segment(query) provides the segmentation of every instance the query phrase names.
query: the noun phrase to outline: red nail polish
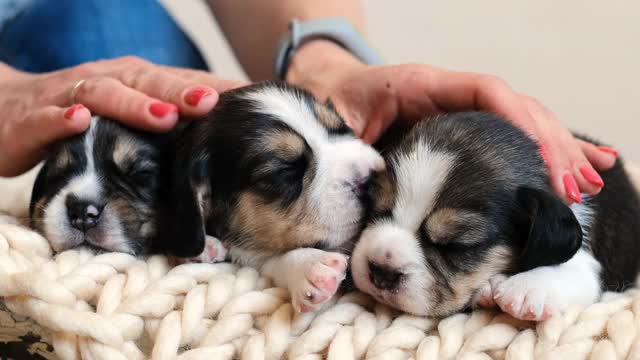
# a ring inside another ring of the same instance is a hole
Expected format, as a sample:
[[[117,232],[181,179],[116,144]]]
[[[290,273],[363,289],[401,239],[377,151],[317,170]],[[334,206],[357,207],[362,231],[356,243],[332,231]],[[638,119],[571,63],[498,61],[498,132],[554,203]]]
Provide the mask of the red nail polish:
[[[578,186],[574,178],[571,174],[568,173],[563,176],[563,181],[567,195],[574,201],[577,203],[581,203],[581,198]]]
[[[604,182],[600,176],[594,169],[590,167],[585,166],[580,168],[581,173],[588,182],[599,187],[603,187],[604,186]]]
[[[74,104],[65,111],[64,116],[67,119],[72,119],[74,113],[78,110],[83,108],[85,107],[81,104]]]
[[[597,147],[600,151],[614,155],[616,157],[618,157],[618,151],[612,148],[604,146]]]
[[[202,98],[212,93],[209,89],[203,88],[196,88],[194,89],[189,91],[185,96],[185,101],[188,105],[193,106],[197,106]]]
[[[160,102],[155,102],[150,105],[149,108],[150,113],[156,117],[161,118],[172,112],[177,112],[177,106],[173,104]]]

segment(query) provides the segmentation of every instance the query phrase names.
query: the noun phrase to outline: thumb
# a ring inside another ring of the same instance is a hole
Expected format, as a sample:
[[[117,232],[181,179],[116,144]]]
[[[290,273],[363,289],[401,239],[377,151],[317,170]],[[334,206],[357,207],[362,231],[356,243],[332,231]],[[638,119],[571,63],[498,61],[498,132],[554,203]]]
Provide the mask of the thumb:
[[[67,108],[62,108],[55,106],[48,106],[34,111],[21,121],[9,123],[5,133],[6,137],[2,144],[2,149],[0,157],[0,176],[16,176],[28,170],[40,161],[46,154],[47,147],[58,140],[83,132],[88,128],[91,117],[89,110],[80,103]]]

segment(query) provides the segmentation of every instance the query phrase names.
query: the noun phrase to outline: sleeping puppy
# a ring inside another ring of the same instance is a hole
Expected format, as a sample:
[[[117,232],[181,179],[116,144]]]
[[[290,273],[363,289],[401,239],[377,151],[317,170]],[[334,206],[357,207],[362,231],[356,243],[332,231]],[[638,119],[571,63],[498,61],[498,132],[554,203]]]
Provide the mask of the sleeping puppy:
[[[93,117],[88,131],[79,135],[63,140],[51,148],[46,160],[38,172],[33,188],[29,210],[30,225],[45,236],[54,250],[59,252],[80,246],[90,248],[96,252],[113,251],[139,255],[162,253],[169,256],[170,262],[175,265],[186,262],[214,262],[224,260],[227,252],[219,243],[209,242],[204,250],[192,257],[180,257],[171,252],[173,247],[162,246],[162,242],[158,240],[159,223],[172,220],[167,219],[169,174],[171,144],[184,128],[184,123],[179,123],[172,131],[163,134],[151,133],[129,128],[109,118]]]
[[[206,120],[190,123],[175,145],[170,196],[173,211],[162,233],[169,251],[186,258],[202,252],[206,244],[224,243],[232,260],[241,264],[259,267],[279,285],[290,290],[294,307],[300,311],[313,311],[334,294],[344,277],[347,264],[346,256],[333,251],[347,251],[351,242],[361,231],[364,208],[362,199],[368,180],[373,173],[384,169],[384,161],[376,151],[357,138],[330,104],[318,104],[309,93],[298,88],[276,83],[262,83],[225,92]]]
[[[167,143],[169,135],[150,134],[130,129],[106,118],[94,117],[88,130],[81,134],[59,142],[51,150],[34,183],[30,207],[31,226],[43,234],[56,252],[79,246],[87,246],[95,250],[124,252],[136,255],[150,251],[157,231],[157,221],[161,207],[161,191],[166,173]]]
[[[371,189],[371,217],[352,254],[351,272],[355,285],[381,302],[413,314],[435,316],[444,316],[475,305],[492,306],[494,298],[501,309],[520,319],[541,321],[573,304],[590,304],[597,300],[603,290],[623,290],[635,283],[640,263],[640,202],[619,160],[613,169],[601,173],[606,185],[598,196],[590,198],[584,197],[581,204],[565,205],[553,192],[548,182],[545,166],[535,143],[510,123],[490,114],[469,112],[443,116],[418,123],[401,140],[389,142],[384,154],[388,170],[373,179]]]

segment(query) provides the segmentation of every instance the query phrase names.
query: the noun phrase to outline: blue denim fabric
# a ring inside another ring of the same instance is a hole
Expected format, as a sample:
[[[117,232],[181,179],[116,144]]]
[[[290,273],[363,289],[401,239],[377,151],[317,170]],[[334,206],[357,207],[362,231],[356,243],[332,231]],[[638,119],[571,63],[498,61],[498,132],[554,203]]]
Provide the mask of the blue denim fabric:
[[[134,55],[159,64],[207,70],[207,66],[200,52],[157,0],[31,0],[20,8],[0,26],[0,60],[15,68],[30,72],[45,72],[73,66],[86,62],[129,55]]]

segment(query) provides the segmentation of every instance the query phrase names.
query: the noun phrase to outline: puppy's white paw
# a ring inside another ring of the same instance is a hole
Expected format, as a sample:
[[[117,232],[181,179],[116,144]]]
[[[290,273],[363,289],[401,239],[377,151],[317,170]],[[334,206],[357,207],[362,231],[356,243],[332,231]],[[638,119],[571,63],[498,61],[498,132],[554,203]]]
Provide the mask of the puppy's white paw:
[[[197,257],[196,256],[197,261],[205,263],[212,263],[221,262],[225,260],[227,254],[227,250],[224,246],[220,240],[212,236],[206,235],[205,244],[205,248],[203,252]]]
[[[199,255],[194,257],[188,258],[176,258],[172,260],[177,264],[192,263],[210,263],[223,262],[226,258],[227,250],[221,242],[220,240],[212,236],[206,235],[205,242],[205,246],[203,252]]]
[[[559,312],[566,310],[568,304],[562,292],[558,292],[549,279],[546,280],[534,272],[530,271],[514,275],[510,277],[506,277],[502,275],[492,278],[491,282],[493,295],[495,302],[500,308],[503,311],[518,319],[532,321],[542,321],[547,319]]]
[[[554,266],[545,266],[526,271],[507,278],[500,276],[491,279],[495,302],[502,310],[518,319],[540,321],[545,320],[558,313],[563,313],[570,305],[589,305],[597,301],[601,293],[600,276],[600,265],[591,254],[584,250],[579,250],[574,257],[565,263]]]
[[[299,268],[290,270],[294,272],[289,285],[289,287],[291,293],[293,308],[300,312],[311,312],[316,310],[335,294],[341,282],[345,279],[348,262],[348,257],[342,254],[322,251],[317,257],[311,257],[300,263]]]

